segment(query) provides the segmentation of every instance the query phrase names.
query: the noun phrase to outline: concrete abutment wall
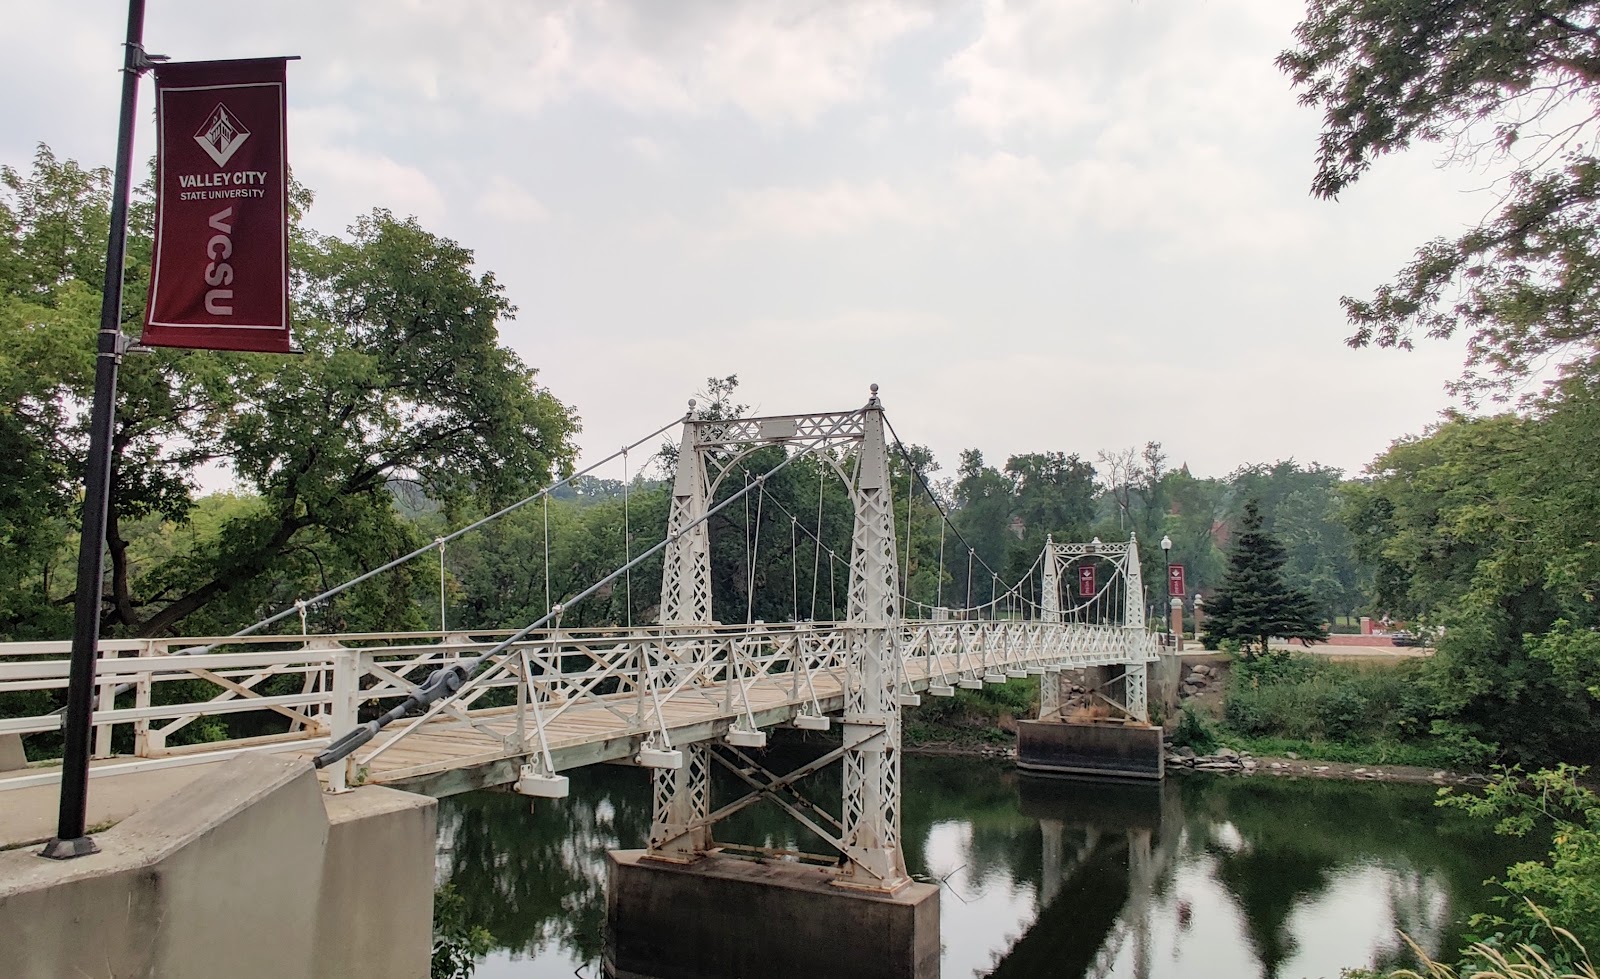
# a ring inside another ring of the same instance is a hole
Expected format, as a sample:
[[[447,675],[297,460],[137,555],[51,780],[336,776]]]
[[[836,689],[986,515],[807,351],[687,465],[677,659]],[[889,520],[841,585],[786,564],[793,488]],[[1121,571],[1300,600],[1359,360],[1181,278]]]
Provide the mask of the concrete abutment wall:
[[[372,786],[341,796],[325,796],[308,762],[246,755],[222,765],[156,806],[137,813],[96,837],[102,852],[66,861],[44,860],[33,847],[0,853],[0,943],[7,977],[50,979],[72,975],[151,977],[424,976],[429,972],[437,804],[429,798]]]

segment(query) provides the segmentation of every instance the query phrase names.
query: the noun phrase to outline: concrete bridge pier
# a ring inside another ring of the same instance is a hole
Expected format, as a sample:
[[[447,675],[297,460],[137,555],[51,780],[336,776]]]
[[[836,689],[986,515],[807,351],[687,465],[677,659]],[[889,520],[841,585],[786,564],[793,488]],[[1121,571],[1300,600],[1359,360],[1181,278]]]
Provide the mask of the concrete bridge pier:
[[[894,891],[876,891],[841,885],[836,869],[785,861],[759,862],[713,853],[690,865],[654,860],[641,850],[608,853],[606,974],[614,979],[813,979],[938,979],[940,956],[938,886],[908,881]]]
[[[1026,772],[1046,774],[1095,776],[1157,780],[1164,778],[1164,759],[1161,728],[1147,725],[1123,726],[1094,723],[1019,721],[1018,726],[1018,767]]]
[[[1079,716],[1069,719],[1061,714],[1066,698],[1059,692],[1066,675],[1059,672],[1046,674],[1042,680],[1056,696],[1041,695],[1041,717],[1018,722],[1018,768],[1028,772],[1160,780],[1164,775],[1163,729],[1137,716],[1130,703],[1127,713],[1109,717]],[[1127,666],[1099,666],[1083,670],[1084,685],[1091,690],[1129,688]]]

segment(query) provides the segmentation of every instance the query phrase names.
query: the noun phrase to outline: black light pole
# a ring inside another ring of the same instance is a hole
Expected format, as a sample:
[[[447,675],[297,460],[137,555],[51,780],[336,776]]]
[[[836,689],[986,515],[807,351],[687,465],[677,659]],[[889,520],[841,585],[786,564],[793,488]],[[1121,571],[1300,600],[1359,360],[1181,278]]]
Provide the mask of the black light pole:
[[[1172,580],[1171,571],[1172,565],[1170,559],[1172,542],[1169,536],[1164,536],[1160,543],[1164,554],[1166,587],[1170,598],[1164,604],[1163,612],[1167,622],[1166,632],[1167,638],[1167,645],[1170,649],[1175,647],[1170,611],[1171,584]]]
[[[111,472],[111,440],[114,427],[117,372],[126,345],[120,327],[127,216],[139,75],[150,65],[142,49],[145,0],[130,0],[124,58],[121,106],[96,365],[74,611],[75,618],[64,728],[64,749],[57,834],[41,852],[44,857],[66,859],[99,851],[87,832],[87,787],[94,684],[103,583],[103,555]]]

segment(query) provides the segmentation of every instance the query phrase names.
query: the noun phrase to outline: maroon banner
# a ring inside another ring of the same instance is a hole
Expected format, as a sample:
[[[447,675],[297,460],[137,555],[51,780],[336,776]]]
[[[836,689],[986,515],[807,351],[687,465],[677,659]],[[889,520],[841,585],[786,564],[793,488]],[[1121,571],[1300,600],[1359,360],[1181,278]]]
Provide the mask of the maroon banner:
[[[142,344],[157,346],[285,353],[290,351],[288,286],[285,58],[162,64],[155,69],[158,134],[156,221],[150,290]]]
[[[1169,596],[1174,597],[1186,597],[1185,576],[1185,570],[1182,564],[1174,564],[1168,566],[1168,574]]]
[[[1078,568],[1078,593],[1080,597],[1092,597],[1097,593],[1095,567],[1091,565],[1085,565]]]

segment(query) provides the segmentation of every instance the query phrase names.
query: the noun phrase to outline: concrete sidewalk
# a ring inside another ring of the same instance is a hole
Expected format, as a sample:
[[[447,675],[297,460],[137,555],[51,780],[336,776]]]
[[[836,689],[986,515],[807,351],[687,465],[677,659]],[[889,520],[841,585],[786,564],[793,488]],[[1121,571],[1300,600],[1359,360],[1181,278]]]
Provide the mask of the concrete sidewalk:
[[[220,760],[94,777],[89,780],[87,822],[91,830],[118,822],[169,797],[224,762]],[[59,781],[13,789],[6,789],[6,781],[60,771],[58,765],[32,767],[0,774],[0,850],[45,843],[55,835],[59,805]],[[93,762],[91,768],[127,762],[131,759],[114,758]]]

